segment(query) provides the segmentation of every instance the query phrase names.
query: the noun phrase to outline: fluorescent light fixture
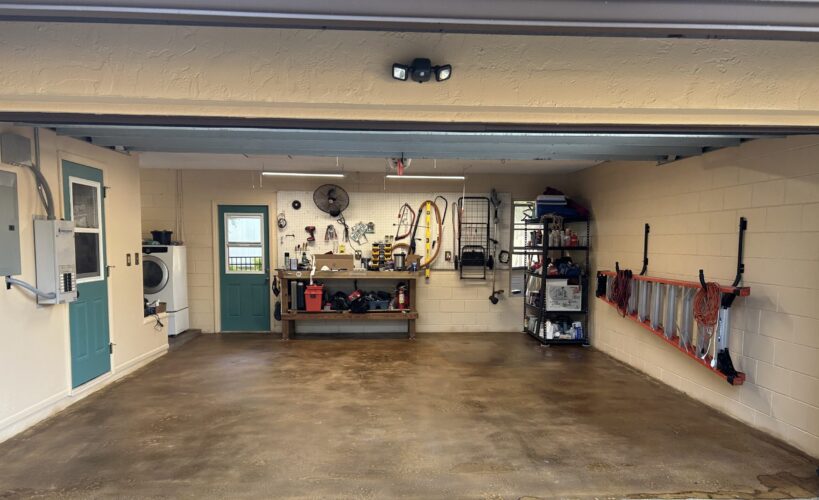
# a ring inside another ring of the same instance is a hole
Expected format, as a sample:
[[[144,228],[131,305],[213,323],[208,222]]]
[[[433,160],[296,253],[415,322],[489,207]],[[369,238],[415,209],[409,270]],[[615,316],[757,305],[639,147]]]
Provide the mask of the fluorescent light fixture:
[[[263,171],[261,175],[268,176],[297,177],[312,177],[335,178],[342,178],[346,175],[339,173],[322,173],[300,172],[281,172]]]
[[[396,179],[419,180],[465,180],[465,176],[448,176],[426,175],[393,175],[391,174],[386,176],[387,179]]]

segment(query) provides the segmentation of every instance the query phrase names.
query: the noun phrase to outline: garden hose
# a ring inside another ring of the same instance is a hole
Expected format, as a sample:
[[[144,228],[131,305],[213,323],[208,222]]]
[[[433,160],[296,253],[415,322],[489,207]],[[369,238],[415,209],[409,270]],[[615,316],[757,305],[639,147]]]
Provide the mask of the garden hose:
[[[443,223],[440,210],[437,204],[432,200],[425,200],[420,204],[417,214],[419,214],[426,209],[428,202],[432,210],[434,211],[438,229],[436,245],[432,245],[432,253],[427,255],[425,260],[419,264],[419,268],[425,268],[430,267],[432,263],[436,260],[440,252],[441,244]],[[417,215],[415,223],[412,233],[412,237],[408,246],[409,254],[416,254],[416,236],[421,217]],[[403,248],[403,244],[394,244],[393,249],[399,247]],[[427,230],[432,229],[428,227]]]

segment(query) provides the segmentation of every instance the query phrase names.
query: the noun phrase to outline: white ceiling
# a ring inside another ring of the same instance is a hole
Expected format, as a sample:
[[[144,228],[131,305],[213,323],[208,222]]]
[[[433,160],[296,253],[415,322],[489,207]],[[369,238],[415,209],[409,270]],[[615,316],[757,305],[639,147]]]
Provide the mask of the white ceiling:
[[[276,171],[335,172],[342,170],[349,172],[366,172],[377,173],[387,170],[386,160],[382,158],[365,158],[339,157],[337,166],[335,157],[270,155],[215,154],[209,153],[171,153],[141,152],[139,156],[140,167],[145,168],[262,170]],[[444,160],[418,159],[413,161],[406,173],[423,174],[433,173],[448,174],[556,174],[573,172],[598,164],[596,160]]]

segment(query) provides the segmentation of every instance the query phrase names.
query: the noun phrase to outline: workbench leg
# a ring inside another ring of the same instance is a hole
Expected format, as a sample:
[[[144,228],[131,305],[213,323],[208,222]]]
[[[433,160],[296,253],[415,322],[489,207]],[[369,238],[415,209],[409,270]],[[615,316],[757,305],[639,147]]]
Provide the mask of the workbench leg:
[[[408,320],[408,330],[409,338],[410,340],[414,340],[416,336],[416,328],[415,321],[413,318],[412,320]]]
[[[289,320],[283,320],[282,323],[282,340],[289,340],[291,335],[294,321]]]

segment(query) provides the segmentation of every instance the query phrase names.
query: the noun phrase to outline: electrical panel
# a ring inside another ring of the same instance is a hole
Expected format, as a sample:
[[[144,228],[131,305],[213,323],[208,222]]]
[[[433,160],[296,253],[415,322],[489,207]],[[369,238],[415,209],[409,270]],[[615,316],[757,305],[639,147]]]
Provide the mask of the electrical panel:
[[[21,274],[20,232],[19,223],[17,177],[15,173],[0,170],[0,276],[12,276]]]
[[[70,221],[54,220],[38,220],[34,222],[36,270],[37,288],[47,294],[53,293],[56,298],[50,299],[38,297],[38,304],[56,304],[72,302],[77,299],[74,223]]]

